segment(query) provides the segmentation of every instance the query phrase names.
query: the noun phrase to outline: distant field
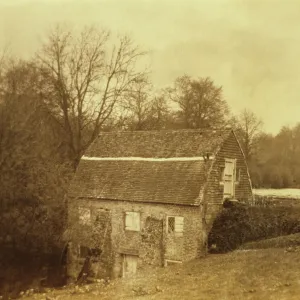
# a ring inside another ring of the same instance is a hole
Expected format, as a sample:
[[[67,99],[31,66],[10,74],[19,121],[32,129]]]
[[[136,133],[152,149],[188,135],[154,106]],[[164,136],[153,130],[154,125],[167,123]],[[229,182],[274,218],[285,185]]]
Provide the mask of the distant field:
[[[270,196],[279,197],[296,199],[300,199],[300,189],[253,189],[253,193],[256,195],[261,196]]]

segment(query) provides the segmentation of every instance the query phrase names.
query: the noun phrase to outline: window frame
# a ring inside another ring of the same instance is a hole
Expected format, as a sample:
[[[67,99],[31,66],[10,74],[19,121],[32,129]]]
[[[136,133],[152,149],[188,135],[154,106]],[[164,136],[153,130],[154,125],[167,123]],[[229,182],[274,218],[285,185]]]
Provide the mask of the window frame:
[[[169,234],[171,234],[175,233],[175,225],[176,221],[175,216],[167,216],[166,228],[166,232]],[[169,222],[170,219],[174,219],[174,229],[173,227],[172,231],[170,231],[170,227]]]
[[[169,235],[174,235],[177,237],[183,236],[184,230],[184,218],[183,216],[167,215],[166,218],[166,233]],[[174,218],[174,231],[173,229],[170,233],[169,230],[169,220],[170,218]],[[178,226],[182,228],[182,229],[178,231]]]

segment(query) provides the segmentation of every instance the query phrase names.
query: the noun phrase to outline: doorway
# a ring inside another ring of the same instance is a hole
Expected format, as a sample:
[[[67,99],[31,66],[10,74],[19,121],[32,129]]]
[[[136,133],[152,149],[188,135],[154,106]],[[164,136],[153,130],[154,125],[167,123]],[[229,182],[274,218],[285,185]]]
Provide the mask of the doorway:
[[[122,275],[123,278],[128,278],[132,277],[136,274],[138,262],[138,256],[134,255],[130,255],[124,254],[123,256]]]

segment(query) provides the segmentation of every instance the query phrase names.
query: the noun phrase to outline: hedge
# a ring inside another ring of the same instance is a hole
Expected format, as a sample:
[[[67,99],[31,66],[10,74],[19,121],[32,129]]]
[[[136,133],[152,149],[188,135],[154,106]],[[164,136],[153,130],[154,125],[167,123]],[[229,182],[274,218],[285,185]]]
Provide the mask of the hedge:
[[[296,207],[253,207],[241,205],[230,205],[232,206],[225,207],[215,220],[208,237],[208,242],[209,252],[214,253],[224,253],[236,249],[245,243],[285,235],[292,234],[300,232],[300,208]]]

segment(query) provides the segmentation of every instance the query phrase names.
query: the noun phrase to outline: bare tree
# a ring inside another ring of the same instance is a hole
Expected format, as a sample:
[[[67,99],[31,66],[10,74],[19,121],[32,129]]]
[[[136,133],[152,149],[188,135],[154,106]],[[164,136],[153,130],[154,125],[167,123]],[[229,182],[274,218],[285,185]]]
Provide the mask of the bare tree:
[[[133,83],[131,88],[125,99],[121,104],[121,109],[118,118],[118,127],[127,130],[158,130],[163,129],[166,127],[169,120],[170,112],[166,98],[161,91],[155,93],[152,85],[147,77]]]
[[[249,162],[250,161],[254,151],[257,139],[257,138],[262,131],[263,122],[251,111],[245,108],[237,117],[234,122],[234,126],[236,129],[237,134],[244,152],[246,160]]]
[[[158,94],[153,97],[152,102],[150,114],[150,118],[152,126],[153,129],[157,129],[157,130],[169,128],[172,128],[172,121],[173,123],[171,111],[166,97],[162,94]]]
[[[128,129],[133,130],[145,130],[147,126],[148,118],[150,113],[151,107],[151,86],[147,78],[142,78],[134,82],[131,85],[130,91],[127,93],[126,98],[121,104],[121,108],[123,109],[123,114],[124,124]]]
[[[59,26],[49,34],[48,39],[44,44],[42,49],[37,55],[45,81],[43,89],[43,96],[52,110],[54,116],[65,132],[70,151],[70,157],[76,164],[83,153],[100,132],[102,127],[111,115],[117,103],[121,100],[131,87],[132,83],[141,80],[145,72],[136,70],[139,59],[146,54],[135,46],[130,38],[125,36],[119,38],[117,44],[111,45],[110,32],[92,27],[86,28],[79,33],[69,30],[65,30]]]
[[[176,79],[173,88],[168,89],[170,98],[179,106],[178,114],[180,122],[182,123],[184,128],[205,128],[222,126],[228,114],[228,106],[222,95],[222,87],[215,86],[213,81],[209,78],[205,78],[193,79],[189,76],[185,75]]]

